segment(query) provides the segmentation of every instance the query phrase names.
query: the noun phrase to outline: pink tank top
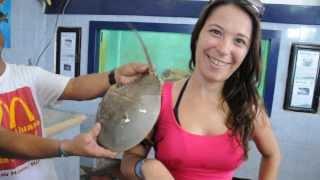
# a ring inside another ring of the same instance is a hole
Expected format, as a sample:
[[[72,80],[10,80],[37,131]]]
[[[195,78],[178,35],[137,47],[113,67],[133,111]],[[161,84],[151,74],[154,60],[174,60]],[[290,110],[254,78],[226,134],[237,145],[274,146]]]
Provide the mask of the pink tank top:
[[[162,162],[169,170],[176,180],[231,180],[236,168],[239,167],[243,160],[244,151],[237,141],[235,137],[231,135],[230,131],[220,135],[199,135],[193,134],[181,128],[176,119],[173,111],[172,90],[173,83],[165,83],[163,87],[161,107],[160,115],[156,126],[155,137],[156,147],[155,145],[156,153],[156,158]]]

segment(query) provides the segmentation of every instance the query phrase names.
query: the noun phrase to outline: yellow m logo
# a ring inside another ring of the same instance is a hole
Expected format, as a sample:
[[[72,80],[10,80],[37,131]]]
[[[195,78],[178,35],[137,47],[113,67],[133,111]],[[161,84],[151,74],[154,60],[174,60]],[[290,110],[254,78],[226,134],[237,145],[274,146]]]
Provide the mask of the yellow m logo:
[[[0,126],[2,123],[2,121],[4,117],[4,111],[8,113],[9,117],[9,128],[12,129],[16,128],[16,111],[15,113],[16,108],[16,104],[19,103],[22,107],[27,116],[28,120],[31,122],[35,120],[35,116],[34,115],[30,109],[27,105],[21,98],[17,97],[13,97],[11,100],[9,108],[8,105],[6,103],[0,100]]]

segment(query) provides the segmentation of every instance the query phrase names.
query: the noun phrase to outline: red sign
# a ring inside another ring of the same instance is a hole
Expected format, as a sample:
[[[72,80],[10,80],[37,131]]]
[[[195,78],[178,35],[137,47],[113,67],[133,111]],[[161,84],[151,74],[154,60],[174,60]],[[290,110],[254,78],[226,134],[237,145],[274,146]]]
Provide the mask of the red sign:
[[[4,128],[8,129],[17,133],[23,133],[32,134],[38,136],[42,136],[40,116],[36,105],[31,92],[30,88],[24,87],[8,93],[0,94],[0,126]],[[0,170],[4,170],[13,169],[28,161],[15,159],[0,158]]]

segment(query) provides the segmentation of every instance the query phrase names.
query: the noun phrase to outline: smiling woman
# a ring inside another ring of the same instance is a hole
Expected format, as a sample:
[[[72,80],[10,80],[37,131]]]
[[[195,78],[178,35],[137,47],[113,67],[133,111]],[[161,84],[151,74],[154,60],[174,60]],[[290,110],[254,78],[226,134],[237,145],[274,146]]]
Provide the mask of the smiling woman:
[[[248,15],[236,6],[229,6],[224,8],[220,8],[213,12],[212,16],[209,16],[200,33],[197,45],[195,61],[197,65],[195,68],[209,81],[216,81],[224,83],[242,63],[248,51],[251,41],[252,24]],[[226,12],[230,16],[225,16]]]

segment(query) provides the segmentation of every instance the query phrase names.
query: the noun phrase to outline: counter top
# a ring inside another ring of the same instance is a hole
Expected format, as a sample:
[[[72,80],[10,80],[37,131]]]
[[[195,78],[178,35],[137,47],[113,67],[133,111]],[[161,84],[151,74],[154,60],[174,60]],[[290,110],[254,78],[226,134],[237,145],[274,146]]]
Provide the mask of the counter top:
[[[49,109],[47,108],[43,110],[43,119],[45,130],[46,135],[47,137],[55,135],[65,130],[81,124],[86,118],[87,117],[83,114],[69,112],[53,109]]]

